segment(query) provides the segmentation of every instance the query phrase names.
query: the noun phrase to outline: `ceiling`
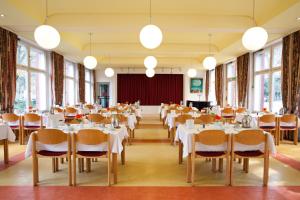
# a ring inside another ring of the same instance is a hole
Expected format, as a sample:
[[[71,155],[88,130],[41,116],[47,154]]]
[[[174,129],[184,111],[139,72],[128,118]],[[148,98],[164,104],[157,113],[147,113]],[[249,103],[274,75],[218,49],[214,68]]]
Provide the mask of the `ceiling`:
[[[57,28],[61,35],[61,43],[55,51],[62,54],[67,58],[75,62],[82,62],[83,58],[89,54],[89,32],[92,32],[92,53],[98,60],[98,68],[110,66],[115,67],[142,67],[144,58],[149,55],[157,56],[159,67],[202,67],[202,61],[209,52],[209,34],[212,33],[211,44],[211,50],[217,59],[218,63],[223,63],[245,52],[241,42],[241,38],[244,31],[254,24],[252,17],[252,0],[152,0],[152,22],[160,27],[164,36],[162,45],[154,50],[146,50],[139,42],[139,33],[142,27],[149,23],[149,0],[48,0],[48,18],[47,23]],[[269,43],[291,32],[300,28],[300,20],[296,20],[300,15],[300,0],[256,0],[255,16],[257,24],[266,28],[269,34]],[[13,31],[22,37],[32,42],[34,29],[45,21],[45,0],[0,0],[0,14],[5,14],[5,17],[0,18],[0,25]]]

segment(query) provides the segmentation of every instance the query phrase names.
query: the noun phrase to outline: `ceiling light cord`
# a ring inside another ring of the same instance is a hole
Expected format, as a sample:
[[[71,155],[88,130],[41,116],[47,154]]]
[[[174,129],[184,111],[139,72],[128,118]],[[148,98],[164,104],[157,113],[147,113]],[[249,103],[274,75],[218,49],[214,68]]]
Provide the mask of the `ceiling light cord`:
[[[209,56],[213,55],[211,53],[211,39],[212,35],[213,34],[209,33]]]
[[[45,17],[44,24],[47,24],[48,20],[48,0],[45,0]]]
[[[256,2],[257,1],[253,0],[252,13],[252,18],[255,25],[256,27],[257,25],[257,23],[255,19],[255,12]]]
[[[92,55],[91,52],[91,39],[92,33],[91,32],[89,33],[90,39],[90,55]]]
[[[150,0],[149,3],[150,4],[149,9],[149,15],[150,25],[152,22],[152,0]]]

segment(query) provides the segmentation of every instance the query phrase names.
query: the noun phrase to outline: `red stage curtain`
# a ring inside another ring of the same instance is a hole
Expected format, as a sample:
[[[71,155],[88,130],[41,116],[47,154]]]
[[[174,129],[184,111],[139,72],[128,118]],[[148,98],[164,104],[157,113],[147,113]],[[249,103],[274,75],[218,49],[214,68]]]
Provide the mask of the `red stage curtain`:
[[[144,74],[117,74],[117,98],[118,102],[124,102],[128,101],[128,102],[132,103],[140,99],[141,105],[159,105],[164,102],[165,103],[173,102],[174,103],[180,103],[181,100],[183,100],[183,74],[156,74],[153,78],[149,78]]]

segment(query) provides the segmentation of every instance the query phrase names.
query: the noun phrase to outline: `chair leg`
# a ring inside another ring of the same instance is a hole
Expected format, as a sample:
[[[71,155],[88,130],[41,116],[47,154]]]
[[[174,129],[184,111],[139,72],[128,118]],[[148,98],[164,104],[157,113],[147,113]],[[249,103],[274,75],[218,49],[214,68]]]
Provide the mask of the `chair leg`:
[[[112,185],[111,184],[111,154],[109,154],[108,157],[108,186]]]
[[[216,162],[216,158],[212,158],[212,171],[215,172],[217,171]]]
[[[246,172],[244,173],[248,173],[249,169],[249,158],[244,158],[243,161],[243,170]]]
[[[242,159],[240,158],[238,158],[238,163],[241,164],[242,163]]]
[[[32,166],[33,172],[33,185],[36,186],[37,186],[38,180],[38,172],[37,174],[38,168],[38,163],[37,159],[38,159],[36,155],[33,155],[32,158],[33,166],[32,164],[33,168]]]
[[[55,173],[56,172],[55,163],[55,158],[52,158],[52,172]]]
[[[64,158],[61,158],[60,160],[61,164],[64,164]]]
[[[78,172],[81,173],[82,171],[82,164],[81,166],[82,162],[81,164],[81,158],[78,158]]]
[[[183,160],[182,158],[183,156],[183,145],[181,141],[179,141],[179,164],[182,164]]]
[[[294,130],[294,144],[297,145],[298,143],[298,130],[296,130],[298,129]]]
[[[268,185],[269,173],[269,154],[267,153],[265,153],[264,162],[264,167],[263,182],[263,186],[267,186]]]
[[[70,153],[67,157],[69,161],[68,164],[68,170],[69,182],[69,186],[72,186],[72,165],[71,160],[71,156]]]
[[[91,158],[86,158],[86,166],[87,170],[86,171],[87,173],[91,172]]]
[[[219,158],[219,172],[223,172],[223,158]]]
[[[121,153],[121,161],[122,165],[125,165],[125,140],[123,140],[122,143],[123,149]]]
[[[73,186],[76,186],[76,155],[74,152],[73,157],[73,161],[72,159],[73,163],[73,171],[72,169],[73,175]],[[78,165],[79,163],[79,158],[78,160]],[[70,159],[70,161],[69,164],[71,161]]]
[[[232,163],[231,158],[232,157],[228,156],[226,158],[226,185],[231,185],[231,167]]]
[[[229,176],[230,176],[229,179],[229,185],[232,186],[233,184],[233,170],[234,158],[234,154],[232,153],[230,157],[230,165],[227,167],[230,167]],[[228,165],[228,162],[227,163]]]
[[[55,168],[56,172],[59,171],[59,162],[58,158],[55,158]]]

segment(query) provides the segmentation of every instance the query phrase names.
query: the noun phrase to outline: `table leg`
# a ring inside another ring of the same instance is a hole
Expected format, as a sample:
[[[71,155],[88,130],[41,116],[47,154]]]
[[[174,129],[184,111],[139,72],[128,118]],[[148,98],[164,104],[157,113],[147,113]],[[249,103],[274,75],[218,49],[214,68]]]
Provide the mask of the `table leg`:
[[[191,183],[191,153],[189,153],[187,159],[187,182],[190,183]]]
[[[124,139],[122,142],[123,149],[121,153],[121,161],[122,165],[125,165],[125,143],[126,143]]]
[[[112,162],[113,172],[114,184],[117,184],[117,158],[118,154],[116,153],[112,153]]]
[[[179,139],[179,164],[182,164],[183,160],[182,158],[183,156],[183,145],[181,141]]]
[[[6,139],[2,140],[4,141],[4,163],[7,164],[9,163],[9,159],[8,144],[8,140]]]

